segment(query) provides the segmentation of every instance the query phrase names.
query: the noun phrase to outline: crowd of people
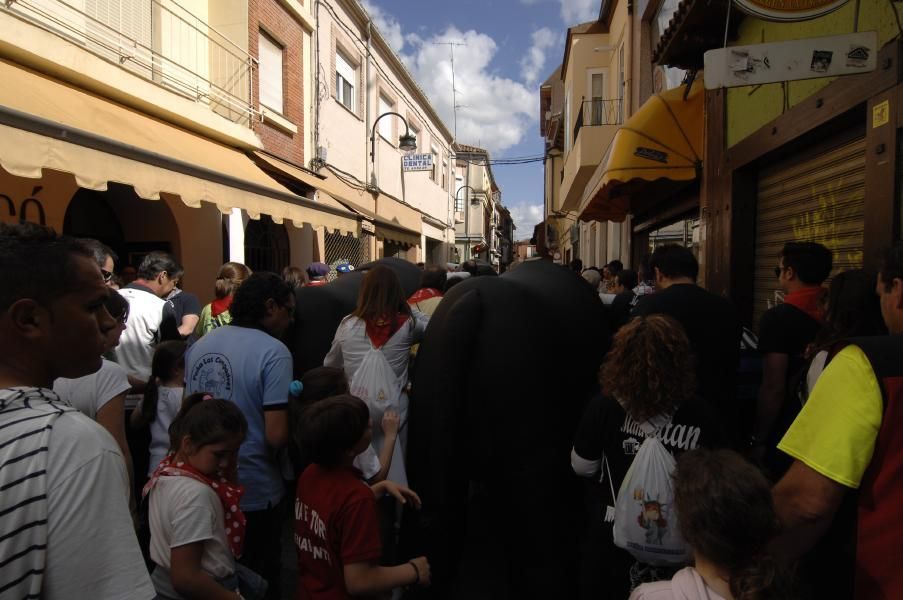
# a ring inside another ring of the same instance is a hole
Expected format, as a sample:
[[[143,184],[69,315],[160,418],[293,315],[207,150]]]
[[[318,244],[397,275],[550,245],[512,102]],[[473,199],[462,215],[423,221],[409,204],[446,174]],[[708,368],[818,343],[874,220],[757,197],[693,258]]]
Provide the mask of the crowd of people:
[[[67,238],[39,225],[0,225],[0,267],[5,275],[0,306],[0,598],[278,598],[293,583],[297,599],[384,595],[432,581],[428,556],[401,557],[397,546],[401,507],[419,508],[420,497],[407,486],[406,452],[411,369],[431,317],[452,285],[487,274],[485,265],[424,266],[418,291],[408,296],[393,268],[376,263],[361,278],[356,308],[340,322],[321,366],[294,374],[292,353],[282,340],[292,323],[301,287],[319,287],[354,270],[352,265],[289,267],[282,274],[254,273],[245,265],[229,261],[217,272],[209,305],[179,287],[185,271],[170,254],[147,253],[128,284],[116,275],[116,253],[97,241]],[[612,332],[611,347],[600,368],[598,389],[573,432],[572,470],[586,479],[587,513],[579,570],[581,598],[676,598],[743,599],[820,597],[890,598],[903,582],[889,556],[899,537],[893,514],[903,443],[892,427],[900,405],[903,319],[903,245],[889,250],[877,275],[858,268],[833,275],[831,250],[811,241],[786,244],[774,267],[784,300],[763,313],[757,332],[761,382],[755,402],[743,402],[738,377],[742,340],[748,340],[732,302],[697,285],[699,264],[689,248],[661,245],[634,271],[615,260],[601,269],[569,264],[598,295]],[[298,581],[281,582],[283,533],[291,528]]]

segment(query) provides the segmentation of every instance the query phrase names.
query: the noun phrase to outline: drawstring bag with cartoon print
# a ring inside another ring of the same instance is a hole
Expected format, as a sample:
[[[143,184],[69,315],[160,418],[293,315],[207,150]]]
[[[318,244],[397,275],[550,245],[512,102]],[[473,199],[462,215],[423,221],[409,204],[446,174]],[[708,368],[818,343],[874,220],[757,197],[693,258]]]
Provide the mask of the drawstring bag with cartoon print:
[[[690,551],[679,530],[678,519],[674,506],[674,490],[672,474],[676,466],[676,461],[657,436],[671,421],[671,416],[661,416],[638,424],[646,437],[641,445],[622,483],[616,499],[613,534],[615,544],[631,553],[638,561],[652,565],[664,566],[685,564],[691,559]]]

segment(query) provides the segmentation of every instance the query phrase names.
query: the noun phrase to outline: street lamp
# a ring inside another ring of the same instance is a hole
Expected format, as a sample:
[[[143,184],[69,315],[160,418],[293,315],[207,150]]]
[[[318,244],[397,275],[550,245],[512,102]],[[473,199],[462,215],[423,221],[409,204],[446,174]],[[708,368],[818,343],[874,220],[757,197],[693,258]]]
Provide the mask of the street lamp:
[[[470,211],[465,202],[464,210],[465,222],[465,236],[468,240],[465,244],[464,260],[466,261],[468,258],[470,246],[469,231],[469,213]],[[457,205],[458,196],[461,190],[469,189],[475,195],[477,192],[471,185],[464,185],[457,189],[455,196],[456,209]]]
[[[399,148],[403,151],[405,155],[409,155],[417,150],[417,141],[415,136],[410,133],[409,125],[403,116],[396,112],[387,112],[378,116],[372,126],[370,139],[371,145],[370,157],[371,159],[371,183],[376,186],[375,155],[376,130],[378,122],[384,117],[392,115],[396,116],[405,124],[405,133],[399,137]]]

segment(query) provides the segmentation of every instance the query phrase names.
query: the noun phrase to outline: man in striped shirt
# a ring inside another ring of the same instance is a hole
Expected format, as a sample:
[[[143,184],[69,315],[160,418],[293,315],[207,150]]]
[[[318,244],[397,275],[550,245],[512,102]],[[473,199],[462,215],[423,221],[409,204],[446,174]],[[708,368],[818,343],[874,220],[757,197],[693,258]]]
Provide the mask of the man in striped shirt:
[[[92,421],[64,403],[50,389],[56,377],[77,378],[99,369],[105,333],[116,325],[104,306],[108,291],[89,249],[74,239],[59,237],[47,228],[28,224],[11,226],[0,224],[0,354],[0,574],[0,599],[44,598],[151,599],[155,595],[142,559],[128,509],[128,481],[122,458],[112,437]]]

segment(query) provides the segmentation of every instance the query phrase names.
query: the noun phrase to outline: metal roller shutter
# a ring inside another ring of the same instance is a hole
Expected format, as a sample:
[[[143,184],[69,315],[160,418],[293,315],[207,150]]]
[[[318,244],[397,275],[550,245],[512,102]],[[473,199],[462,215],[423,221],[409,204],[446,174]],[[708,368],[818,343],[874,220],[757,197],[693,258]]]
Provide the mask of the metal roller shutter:
[[[862,266],[864,214],[865,150],[865,138],[859,138],[813,157],[788,165],[784,163],[768,167],[759,172],[757,204],[754,297],[754,322],[757,326],[761,314],[781,300],[781,295],[774,272],[783,244],[792,241],[813,241],[821,243],[833,251],[834,267],[832,275],[844,270]]]

